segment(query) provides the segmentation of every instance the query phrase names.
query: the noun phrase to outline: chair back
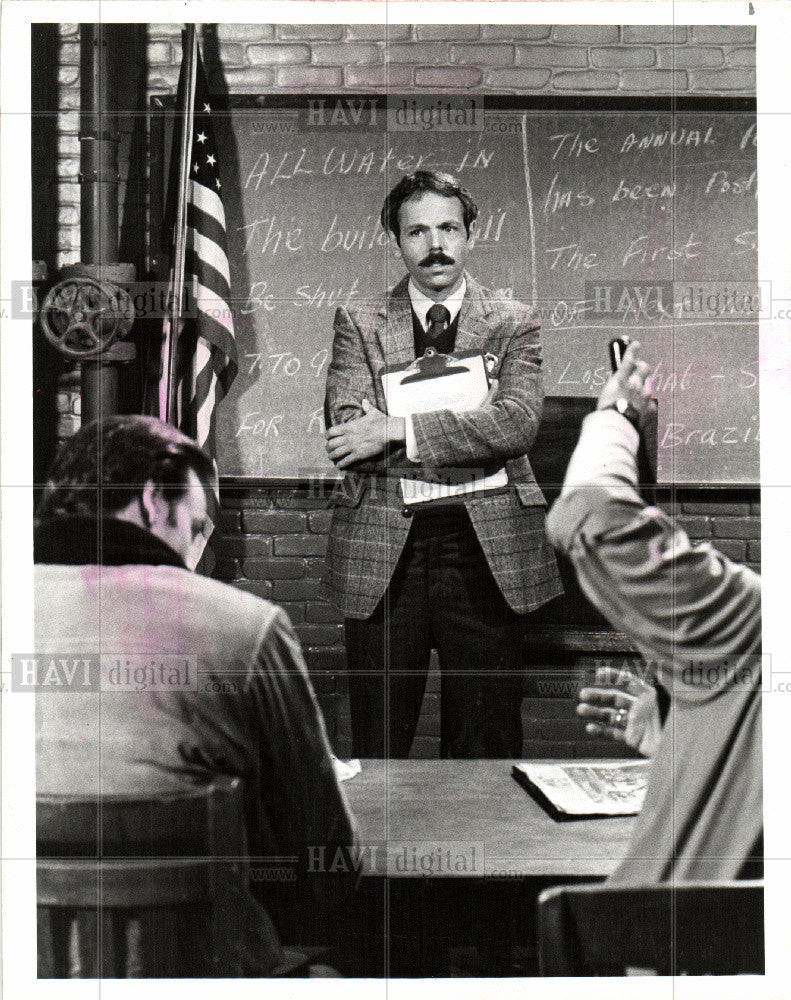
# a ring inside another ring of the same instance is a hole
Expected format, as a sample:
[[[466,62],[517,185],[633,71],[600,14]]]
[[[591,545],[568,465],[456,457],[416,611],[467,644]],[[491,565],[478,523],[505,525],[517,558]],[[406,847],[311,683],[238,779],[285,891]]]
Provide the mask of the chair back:
[[[555,887],[544,891],[538,899],[539,967],[544,976],[574,976],[644,974],[668,975],[741,974],[762,974],[764,970],[763,881],[731,881],[665,884],[627,888],[604,886]]]
[[[211,977],[253,974],[245,967],[244,942],[252,903],[248,895],[249,867],[239,779],[217,778],[212,783],[147,799],[140,796],[107,796],[98,799],[51,795],[37,798],[37,902],[39,978]],[[259,911],[265,925],[269,921],[263,910]]]

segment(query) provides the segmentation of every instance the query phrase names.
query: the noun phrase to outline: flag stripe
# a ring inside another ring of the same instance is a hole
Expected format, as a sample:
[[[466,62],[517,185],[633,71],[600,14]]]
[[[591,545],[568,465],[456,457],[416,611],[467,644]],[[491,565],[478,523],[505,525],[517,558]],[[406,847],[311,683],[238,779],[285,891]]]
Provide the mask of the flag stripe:
[[[215,349],[210,360],[207,365],[208,369],[205,373],[206,385],[204,401],[198,410],[197,419],[198,435],[214,443],[216,419],[216,403],[224,394],[218,373],[224,371],[224,361],[219,352]],[[196,396],[200,397],[200,393],[196,391]]]
[[[230,308],[224,298],[218,295],[211,289],[201,284],[197,279],[193,278],[191,285],[193,295],[197,306],[201,328],[201,333],[206,339],[220,348],[229,358],[236,359],[237,348],[234,336],[234,328],[233,319]]]
[[[195,249],[188,249],[185,254],[186,264],[186,273],[201,286],[211,292],[213,297],[222,300],[225,304],[225,311],[229,317],[231,313],[229,304],[231,296],[230,289],[222,274],[200,257]]]
[[[188,222],[203,233],[211,238],[221,247],[225,247],[225,230],[224,219],[204,210],[199,206],[191,203],[188,207]],[[195,186],[201,189],[203,186]]]
[[[200,182],[190,179],[189,184],[189,201],[203,212],[220,222],[225,232],[225,213],[223,203],[220,196]]]
[[[200,256],[222,274],[226,282],[230,287],[230,273],[227,255],[223,248],[224,240],[224,231],[216,220],[194,208],[194,206],[189,206],[187,217],[187,224],[189,228],[189,241],[195,250],[199,252]]]
[[[214,407],[215,398],[216,378],[213,367],[213,351],[207,342],[199,337],[193,368],[194,380],[193,401],[196,438],[205,440],[209,437],[211,417]]]
[[[189,426],[191,431],[198,441],[213,446],[216,420],[216,404],[222,396],[223,378],[227,373],[227,367],[220,351],[199,339],[195,355],[195,363],[193,367],[193,382],[190,405],[185,413],[184,425]]]

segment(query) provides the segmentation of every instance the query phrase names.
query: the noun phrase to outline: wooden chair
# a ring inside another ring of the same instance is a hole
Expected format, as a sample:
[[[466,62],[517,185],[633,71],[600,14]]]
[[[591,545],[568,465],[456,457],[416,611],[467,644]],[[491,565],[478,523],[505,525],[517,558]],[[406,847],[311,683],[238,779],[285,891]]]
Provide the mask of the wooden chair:
[[[642,974],[671,975],[764,973],[763,881],[732,881],[666,884],[629,888],[604,886],[556,887],[544,891],[538,899],[538,949],[541,974],[547,976],[576,976]]]
[[[102,799],[49,796],[37,798],[37,906],[39,978],[202,977],[256,975],[304,975],[316,950],[281,953],[278,965],[276,936],[263,909],[256,910],[248,894],[249,867],[239,779],[225,779],[152,799],[111,795]],[[252,918],[261,921],[260,969],[241,950]]]

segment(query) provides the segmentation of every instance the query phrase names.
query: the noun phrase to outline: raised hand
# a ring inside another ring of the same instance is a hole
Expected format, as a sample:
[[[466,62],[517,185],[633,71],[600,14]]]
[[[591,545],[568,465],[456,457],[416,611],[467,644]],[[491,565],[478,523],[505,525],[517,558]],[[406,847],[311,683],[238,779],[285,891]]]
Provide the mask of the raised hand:
[[[647,757],[652,756],[658,746],[662,727],[656,691],[653,686],[630,672],[612,667],[599,667],[595,673],[594,686],[583,688],[580,692],[576,711],[579,716],[587,720],[586,731],[589,735],[603,736],[628,745]]]

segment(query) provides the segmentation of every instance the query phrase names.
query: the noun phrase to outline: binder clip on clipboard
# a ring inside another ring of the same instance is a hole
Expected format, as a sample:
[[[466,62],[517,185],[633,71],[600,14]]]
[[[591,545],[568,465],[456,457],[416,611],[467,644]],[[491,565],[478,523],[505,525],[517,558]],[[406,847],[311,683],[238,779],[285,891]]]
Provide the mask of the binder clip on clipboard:
[[[464,351],[451,354],[441,354],[429,347],[421,358],[405,364],[383,368],[381,375],[388,415],[408,418],[417,414],[439,410],[462,412],[478,408],[486,397],[489,386],[486,357],[479,351]],[[402,477],[401,485],[404,502],[408,505],[503,488],[508,484],[504,466],[497,469],[459,469],[449,468],[430,470],[420,467],[420,478]]]
[[[463,352],[458,355],[451,355],[439,353],[432,347],[428,347],[423,356],[407,366],[407,370],[413,369],[412,373],[405,376],[402,380],[401,386],[428,379],[469,372],[470,368],[460,363],[466,357],[480,356],[480,352]]]

